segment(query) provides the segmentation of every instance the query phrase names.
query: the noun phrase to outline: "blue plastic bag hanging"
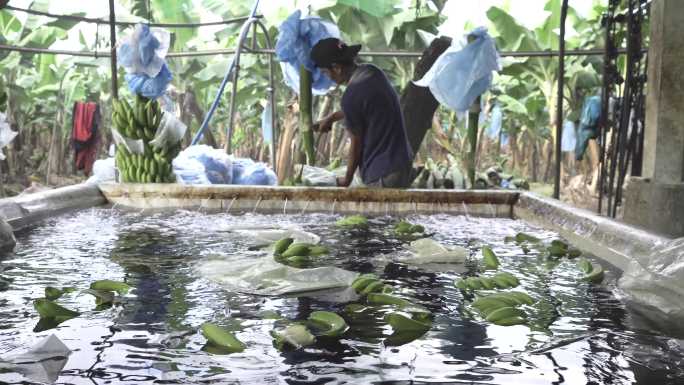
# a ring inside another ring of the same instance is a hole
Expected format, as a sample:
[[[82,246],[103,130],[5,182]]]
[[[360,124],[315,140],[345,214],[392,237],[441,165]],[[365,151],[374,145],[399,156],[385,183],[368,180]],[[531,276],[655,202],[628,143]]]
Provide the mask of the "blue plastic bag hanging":
[[[117,50],[120,65],[124,67],[127,73],[125,77],[131,92],[142,95],[148,98],[156,98],[164,94],[166,88],[172,79],[172,75],[166,64],[165,60],[170,44],[170,35],[167,31],[157,28],[151,28],[147,25],[138,24],[131,35],[127,36]]]
[[[324,95],[335,83],[325,75],[316,67],[310,57],[311,48],[319,41],[326,38],[340,38],[340,31],[334,24],[316,17],[301,17],[301,11],[297,10],[288,17],[279,27],[279,33],[275,49],[276,56],[281,63],[281,68],[285,82],[294,92],[299,93],[299,72],[301,64],[312,73],[312,88],[314,94]]]
[[[489,89],[493,78],[492,72],[500,70],[499,57],[494,41],[487,33],[486,27],[479,27],[467,36],[472,36],[476,39],[462,48],[454,44],[441,55],[421,80],[413,82],[418,86],[429,87],[431,92],[440,103],[458,112],[465,112],[470,107],[477,97]]]

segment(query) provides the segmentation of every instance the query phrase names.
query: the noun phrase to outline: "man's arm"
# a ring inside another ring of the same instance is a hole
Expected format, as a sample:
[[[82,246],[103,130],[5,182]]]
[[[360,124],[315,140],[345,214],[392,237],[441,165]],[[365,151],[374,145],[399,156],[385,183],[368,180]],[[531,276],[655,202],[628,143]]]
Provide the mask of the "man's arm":
[[[344,187],[348,187],[351,183],[353,179],[356,170],[361,160],[362,145],[361,140],[361,136],[353,134],[350,130],[346,130],[350,136],[351,140],[350,153],[349,151],[347,171],[345,177],[339,178],[338,177],[337,182],[338,186]]]
[[[313,130],[319,132],[327,132],[331,130],[333,123],[341,120],[345,117],[343,111],[337,111],[328,115],[313,125]]]

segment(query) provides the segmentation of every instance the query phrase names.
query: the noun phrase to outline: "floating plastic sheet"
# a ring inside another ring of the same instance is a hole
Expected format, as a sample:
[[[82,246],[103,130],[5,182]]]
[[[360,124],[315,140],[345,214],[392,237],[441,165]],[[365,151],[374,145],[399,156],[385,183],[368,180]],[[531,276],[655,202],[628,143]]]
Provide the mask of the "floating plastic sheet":
[[[307,269],[299,269],[276,262],[271,255],[262,257],[239,260],[215,260],[202,263],[198,268],[199,273],[205,277],[220,284],[228,290],[260,295],[289,295],[307,293],[336,288],[347,288],[359,274],[354,272],[348,271],[335,267],[322,267]]]
[[[249,239],[253,246],[268,246],[281,239],[288,237],[292,238],[296,242],[316,244],[320,243],[320,238],[318,235],[304,231],[295,227],[275,227],[253,226],[247,227],[228,227],[218,230],[220,231],[237,233]]]
[[[0,372],[5,369],[19,373],[30,380],[45,383],[54,383],[58,378],[60,373],[65,366],[71,351],[60,339],[53,334],[38,343],[25,352],[20,354],[7,356],[0,359]]]
[[[447,247],[432,239],[428,238],[422,238],[412,242],[406,246],[406,251],[391,257],[392,261],[415,265],[422,264],[445,263],[451,263],[456,264],[465,262],[469,255],[468,249],[456,246]]]
[[[628,299],[632,302],[644,305],[663,313],[671,320],[678,319],[684,319],[684,278],[684,238],[680,238],[653,252],[648,258],[632,261],[623,274],[618,284]]]

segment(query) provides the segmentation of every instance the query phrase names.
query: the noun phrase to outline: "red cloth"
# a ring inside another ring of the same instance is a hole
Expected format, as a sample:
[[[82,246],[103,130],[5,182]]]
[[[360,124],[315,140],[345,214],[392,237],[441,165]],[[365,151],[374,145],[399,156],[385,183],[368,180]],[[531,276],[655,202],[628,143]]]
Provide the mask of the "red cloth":
[[[90,175],[96,157],[98,140],[99,136],[97,130],[99,119],[99,109],[97,104],[93,102],[75,102],[73,110],[73,117],[72,138],[75,149],[75,162],[78,170],[83,170],[86,176]]]

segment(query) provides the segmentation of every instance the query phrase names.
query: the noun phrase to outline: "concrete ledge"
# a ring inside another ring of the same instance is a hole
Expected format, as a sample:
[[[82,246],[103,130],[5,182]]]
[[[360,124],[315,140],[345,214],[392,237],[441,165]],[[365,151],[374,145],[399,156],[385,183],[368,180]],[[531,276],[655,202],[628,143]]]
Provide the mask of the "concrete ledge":
[[[354,188],[254,186],[216,185],[205,186],[170,184],[101,184],[99,187],[108,200],[115,205],[140,209],[172,209],[176,208],[203,209],[211,211],[308,212],[365,213],[372,214],[395,214],[419,212],[438,212],[484,216],[510,217],[512,213],[512,206],[518,198],[518,191],[430,190],[410,190]]]
[[[672,240],[635,227],[598,215],[586,210],[576,208],[553,199],[544,198],[532,193],[522,193],[513,209],[514,217],[525,221],[557,232],[583,251],[591,253],[624,271],[632,260],[636,260],[644,266],[648,261],[637,260],[651,255],[654,247],[663,245]]]
[[[96,185],[90,184],[79,184],[11,198],[0,199],[0,214],[12,227],[16,231],[34,224],[39,221],[65,212],[102,205],[108,203]]]

